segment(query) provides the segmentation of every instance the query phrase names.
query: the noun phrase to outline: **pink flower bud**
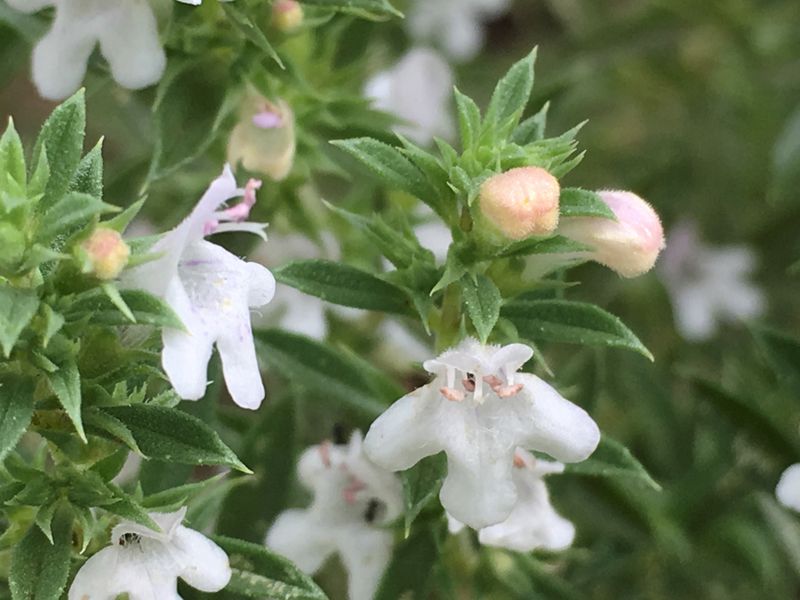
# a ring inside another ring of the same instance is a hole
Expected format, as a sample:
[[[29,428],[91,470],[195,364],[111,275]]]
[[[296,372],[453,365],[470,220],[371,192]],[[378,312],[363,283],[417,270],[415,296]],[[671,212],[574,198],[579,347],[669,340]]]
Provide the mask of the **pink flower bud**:
[[[302,6],[295,0],[277,0],[273,3],[272,10],[272,22],[276,29],[283,32],[290,32],[295,30],[301,25],[304,16]]]
[[[599,191],[599,195],[616,216],[616,221],[608,219],[592,217],[582,217],[564,218],[559,226],[557,233],[592,247],[591,258],[597,262],[606,266],[624,277],[634,277],[644,274],[653,267],[660,252],[665,246],[663,229],[658,215],[650,204],[632,192],[624,191]]]
[[[122,238],[119,232],[105,227],[98,227],[81,245],[81,249],[84,253],[85,263],[85,271],[102,280],[109,280],[117,277],[127,264],[130,254],[130,248]]]
[[[491,177],[482,184],[480,191],[480,209],[484,218],[506,238],[513,240],[520,240],[532,235],[544,235],[552,233],[558,224],[560,187],[558,180],[546,170],[536,167],[519,167]]]
[[[239,122],[234,128],[228,141],[227,156],[228,162],[235,166],[240,162],[249,171],[262,174],[276,181],[284,179],[289,173],[293,165],[296,148],[295,126],[293,112],[287,103],[279,99],[274,103],[253,92],[248,96],[243,104]]]

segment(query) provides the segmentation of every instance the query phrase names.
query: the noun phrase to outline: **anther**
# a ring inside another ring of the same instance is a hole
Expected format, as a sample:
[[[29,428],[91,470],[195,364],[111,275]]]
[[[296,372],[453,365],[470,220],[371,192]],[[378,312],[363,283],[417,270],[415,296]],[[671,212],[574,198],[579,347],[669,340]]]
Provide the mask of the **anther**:
[[[440,393],[448,400],[453,401],[460,402],[464,400],[464,393],[451,387],[444,387],[440,389]]]

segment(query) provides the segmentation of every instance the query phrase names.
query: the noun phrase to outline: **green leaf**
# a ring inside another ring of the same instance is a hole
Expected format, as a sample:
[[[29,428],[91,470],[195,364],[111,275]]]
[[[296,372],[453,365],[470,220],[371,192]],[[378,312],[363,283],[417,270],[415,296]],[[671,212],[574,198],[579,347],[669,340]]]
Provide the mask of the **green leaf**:
[[[41,305],[44,318],[44,330],[42,334],[42,345],[45,349],[54,335],[61,329],[65,322],[63,315],[54,311],[50,305],[46,304]]]
[[[800,384],[800,340],[784,333],[763,327],[758,327],[754,333],[764,349],[770,365],[778,376],[792,382],[796,385]]]
[[[779,457],[782,462],[795,461],[800,453],[800,445],[793,427],[784,420],[777,420],[764,410],[757,400],[739,396],[728,391],[701,375],[690,375],[689,379],[702,398],[708,401],[742,433],[746,433],[762,446]]]
[[[398,149],[371,138],[356,138],[344,140],[335,140],[330,143],[345,151],[362,163],[368,169],[383,183],[392,188],[405,191],[414,196],[426,202],[430,202],[429,198],[435,198],[439,195],[420,170]]]
[[[261,29],[254,23],[250,17],[244,10],[233,3],[222,3],[222,7],[230,19],[234,24],[245,36],[252,43],[270,57],[283,69],[284,65],[276,51],[267,39]]]
[[[121,233],[125,231],[130,223],[139,213],[145,202],[145,198],[142,198],[134,203],[117,215],[110,219],[103,222],[103,226],[110,228]]]
[[[502,298],[499,290],[492,280],[484,275],[478,275],[474,277],[467,275],[462,279],[462,294],[467,313],[475,328],[482,343],[486,343],[499,317],[502,304]]]
[[[187,504],[187,501],[201,493],[209,487],[213,487],[222,482],[229,474],[223,473],[198,482],[190,483],[154,493],[144,498],[141,503],[143,507],[151,510],[155,509],[168,508],[175,510],[179,507]]]
[[[112,438],[120,441],[133,451],[145,456],[139,447],[130,430],[118,419],[96,407],[88,407],[84,412],[83,419],[87,427],[91,427],[94,433],[98,431],[107,434]]]
[[[534,255],[535,254],[558,254],[584,252],[592,249],[590,247],[563,236],[557,235],[544,239],[532,237],[512,244],[504,248],[495,255],[498,258],[503,258]]]
[[[101,201],[103,196],[103,165],[102,152],[103,140],[102,137],[89,153],[87,153],[78,165],[69,186],[69,191],[77,192],[87,194]]]
[[[48,244],[61,235],[68,235],[97,215],[116,210],[112,206],[104,203],[92,195],[79,192],[70,192],[54,203],[45,213],[41,219],[37,233],[37,241],[43,244]]]
[[[660,491],[661,487],[625,446],[604,434],[595,452],[586,461],[565,465],[565,473],[569,473],[605,477],[619,477],[636,479],[655,490]]]
[[[239,594],[245,597],[263,600],[327,600],[326,596],[308,575],[303,573],[289,561],[275,554],[263,546],[223,536],[215,536],[211,538],[228,554],[233,573],[230,583],[225,588],[226,593]]]
[[[29,379],[16,375],[7,374],[0,377],[0,464],[4,460],[7,454],[13,450],[20,439],[27,429],[33,416],[34,404],[33,394],[34,388],[33,382]]]
[[[83,441],[87,441],[81,417],[81,383],[78,368],[74,360],[69,360],[56,371],[47,375],[51,388],[72,422],[78,434]]]
[[[800,575],[800,526],[795,516],[779,505],[772,497],[762,493],[758,498],[759,505],[768,523],[781,544],[788,559],[796,575]]]
[[[31,164],[36,166],[40,165],[40,157],[46,149],[47,159],[49,166],[49,175],[44,191],[44,196],[40,203],[40,210],[47,210],[57,202],[67,191],[82,157],[85,126],[85,107],[84,90],[81,89],[54,110],[44,124],[34,147]]]
[[[548,112],[550,104],[548,100],[536,114],[524,120],[515,130],[512,137],[512,141],[517,144],[523,146],[542,140],[544,138]]]
[[[130,325],[130,320],[106,294],[102,289],[92,289],[76,298],[65,312],[65,318],[69,321],[75,321],[90,316],[93,323],[104,325]],[[183,329],[183,325],[179,318],[165,302],[157,297],[140,290],[120,290],[119,295],[133,315],[137,323],[179,329]]]
[[[501,310],[501,315],[513,323],[523,338],[549,341],[625,348],[639,353],[651,360],[653,356],[635,335],[615,316],[592,304],[559,300],[518,300],[506,304]]]
[[[411,314],[409,301],[404,290],[369,273],[344,264],[322,260],[305,260],[287,263],[273,272],[277,280],[310,295],[315,296],[332,303],[356,308],[379,311],[390,313]]]
[[[401,478],[403,483],[405,506],[405,535],[408,537],[412,523],[420,513],[438,494],[447,471],[447,461],[445,453],[441,452],[435,455],[427,457],[420,461],[413,467],[401,473]]]
[[[375,388],[369,381],[370,373],[366,373],[350,360],[341,352],[306,337],[273,329],[255,332],[255,338],[261,355],[272,370],[283,375],[304,388],[316,393],[327,402],[335,403],[354,408],[370,416],[376,416],[385,410],[388,404],[397,398],[385,398],[377,396]]]
[[[495,125],[504,124],[508,119],[520,118],[528,102],[534,85],[534,64],[536,57],[536,49],[535,49],[523,59],[514,64],[498,83],[493,93],[487,112],[486,121]]]
[[[128,428],[141,451],[149,458],[186,464],[201,465],[216,465],[227,466],[247,473],[251,472],[222,441],[217,433],[203,421],[180,410],[160,406],[135,405],[131,406],[107,407],[100,410],[115,418]]]
[[[322,7],[368,19],[377,20],[392,17],[398,17],[402,18],[403,14],[399,11],[387,0],[303,0],[303,5]]]
[[[439,554],[435,530],[429,526],[421,529],[395,549],[392,560],[383,576],[378,590],[374,596],[374,600],[397,600],[401,598],[427,598],[427,588],[431,579]]]
[[[0,282],[0,342],[4,355],[8,358],[22,332],[37,312],[40,301],[38,295],[34,290],[14,288],[7,284]]]
[[[473,100],[455,88],[454,93],[456,103],[462,148],[463,152],[472,149],[476,142],[480,134],[481,120],[481,116],[479,108]]]
[[[10,117],[7,127],[0,140],[0,192],[5,189],[9,177],[15,181],[18,185],[23,186],[26,184],[26,169],[24,151],[21,141],[14,127],[13,121]]]
[[[613,212],[597,193],[591,191],[578,188],[562,188],[559,200],[560,213],[561,217],[597,217],[617,220]]]
[[[53,537],[52,545],[38,526],[33,525],[19,544],[14,547],[11,557],[11,566],[9,576],[9,585],[13,600],[59,600],[65,589],[69,572],[71,551],[72,525],[66,513],[60,512],[54,520],[52,531]]]

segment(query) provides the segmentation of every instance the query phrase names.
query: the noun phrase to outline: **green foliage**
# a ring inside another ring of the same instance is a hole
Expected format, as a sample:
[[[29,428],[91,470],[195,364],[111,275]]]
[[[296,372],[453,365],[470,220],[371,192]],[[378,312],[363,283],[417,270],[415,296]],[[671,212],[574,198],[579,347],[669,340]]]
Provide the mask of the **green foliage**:
[[[70,520],[62,514],[56,517],[51,540],[36,526],[32,526],[22,540],[14,549],[12,554],[9,581],[13,600],[48,600],[59,598],[64,591],[69,573],[72,535]]]

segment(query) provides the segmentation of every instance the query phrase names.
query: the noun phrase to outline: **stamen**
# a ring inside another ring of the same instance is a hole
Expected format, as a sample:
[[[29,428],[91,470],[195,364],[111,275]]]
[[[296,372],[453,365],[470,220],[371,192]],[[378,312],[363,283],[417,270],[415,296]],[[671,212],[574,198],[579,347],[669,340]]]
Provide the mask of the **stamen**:
[[[502,387],[496,390],[495,391],[498,397],[502,398],[506,398],[511,397],[519,393],[522,388],[523,390],[523,384],[516,384]]]
[[[330,441],[323,441],[319,446],[319,453],[324,466],[328,468],[331,466],[330,451]]]
[[[455,368],[448,366],[446,375],[447,383],[448,388],[455,388]]]
[[[454,388],[450,387],[444,387],[440,388],[440,392],[447,400],[459,402],[463,401],[465,396],[463,392]]]
[[[517,453],[516,452],[513,459],[513,463],[514,467],[518,468],[522,468],[526,466],[526,462],[525,461],[521,455]]]
[[[475,401],[480,403],[482,400],[483,391],[483,387],[482,383],[477,383],[473,396]],[[474,376],[476,382],[482,382],[483,378],[481,377],[479,372],[476,372]]]
[[[247,183],[245,187],[242,202],[232,207],[221,212],[220,215],[223,219],[237,222],[244,221],[248,217],[250,212],[256,201],[256,191],[261,188],[262,184],[261,180],[251,178]]]
[[[366,484],[355,477],[351,477],[348,486],[343,489],[343,499],[349,504],[354,504],[357,500],[358,493],[366,488]]]
[[[475,382],[473,377],[469,376],[471,374],[468,374],[468,377],[462,380],[462,384],[467,392],[474,392],[475,388]]]
[[[483,380],[495,391],[498,387],[502,386],[502,381],[495,375],[484,376]]]

